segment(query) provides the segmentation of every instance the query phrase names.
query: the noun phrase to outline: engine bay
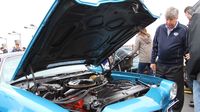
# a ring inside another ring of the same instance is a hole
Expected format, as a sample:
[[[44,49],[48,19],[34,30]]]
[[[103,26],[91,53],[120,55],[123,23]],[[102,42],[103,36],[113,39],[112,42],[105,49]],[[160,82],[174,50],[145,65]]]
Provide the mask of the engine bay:
[[[104,107],[110,104],[126,100],[130,98],[133,98],[138,97],[143,95],[148,91],[150,87],[144,84],[139,81],[123,80],[125,79],[119,80],[114,80],[111,78],[106,77],[106,75],[92,73],[90,72],[85,72],[83,73],[79,72],[81,73],[65,74],[60,74],[55,76],[43,78],[38,78],[36,77],[31,79],[26,78],[25,80],[14,83],[12,84],[14,85],[21,88],[25,89],[39,96],[49,100],[73,112],[101,112]],[[73,76],[76,75],[76,77]]]

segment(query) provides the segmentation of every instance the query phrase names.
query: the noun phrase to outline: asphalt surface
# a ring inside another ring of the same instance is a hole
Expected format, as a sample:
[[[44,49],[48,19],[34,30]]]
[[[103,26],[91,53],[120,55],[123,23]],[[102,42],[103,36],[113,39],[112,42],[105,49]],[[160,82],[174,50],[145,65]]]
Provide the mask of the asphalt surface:
[[[185,95],[184,99],[185,97],[184,102],[184,106],[182,110],[182,112],[194,112],[194,108],[189,106],[189,104],[192,98],[192,94],[185,94]]]

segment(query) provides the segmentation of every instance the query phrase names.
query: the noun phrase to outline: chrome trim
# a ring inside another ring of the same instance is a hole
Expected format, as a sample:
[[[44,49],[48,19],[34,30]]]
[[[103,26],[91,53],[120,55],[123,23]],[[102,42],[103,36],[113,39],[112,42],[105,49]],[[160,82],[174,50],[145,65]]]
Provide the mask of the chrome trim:
[[[168,105],[165,112],[172,112],[171,108],[172,110],[171,106],[172,107],[178,102],[180,101],[177,99],[176,99],[174,100],[170,103]]]

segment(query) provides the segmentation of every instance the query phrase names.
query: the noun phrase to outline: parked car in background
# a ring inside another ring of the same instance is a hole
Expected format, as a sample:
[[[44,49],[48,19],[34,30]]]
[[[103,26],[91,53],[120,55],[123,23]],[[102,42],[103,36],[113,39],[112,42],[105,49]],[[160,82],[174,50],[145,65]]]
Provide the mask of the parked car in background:
[[[4,68],[5,64],[10,62],[3,61],[1,65],[0,90],[0,111],[3,112],[168,112],[171,108],[177,102],[176,97],[177,86],[174,82],[160,78],[141,74],[117,71],[113,71],[113,67],[106,68],[101,64],[105,61],[110,62],[109,56],[111,55],[137,33],[140,29],[147,26],[157,19],[153,16],[141,1],[137,0],[97,0],[89,2],[88,0],[56,0],[52,7],[50,9],[23,55],[21,59],[12,63],[14,65],[18,64],[15,72],[9,72]],[[21,60],[19,64],[17,63]]]
[[[0,79],[5,81],[6,82],[10,82],[15,71],[21,59],[24,52],[9,52],[11,53],[0,54],[0,77],[1,77]]]
[[[133,50],[129,47],[125,47],[123,46],[117,50],[114,54],[115,65],[113,66],[115,66],[115,70],[121,71],[136,72],[137,72],[139,60],[138,54],[137,53],[133,54],[132,53]]]

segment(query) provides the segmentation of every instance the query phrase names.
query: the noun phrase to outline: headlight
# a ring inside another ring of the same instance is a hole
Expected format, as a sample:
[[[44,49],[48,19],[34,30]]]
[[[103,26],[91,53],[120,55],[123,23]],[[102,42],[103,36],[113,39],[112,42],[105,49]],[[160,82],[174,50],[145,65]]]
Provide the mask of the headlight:
[[[170,91],[170,99],[172,100],[176,97],[177,93],[177,84],[175,83],[174,82]]]

